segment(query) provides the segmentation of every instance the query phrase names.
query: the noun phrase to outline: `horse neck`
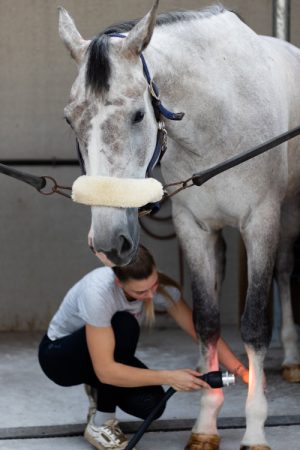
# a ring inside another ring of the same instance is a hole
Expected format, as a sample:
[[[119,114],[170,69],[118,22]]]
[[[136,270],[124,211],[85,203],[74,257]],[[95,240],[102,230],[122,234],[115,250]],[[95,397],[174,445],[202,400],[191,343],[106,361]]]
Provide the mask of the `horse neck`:
[[[249,54],[252,48],[257,42],[257,35],[232,13],[226,11],[218,15],[196,20],[180,22],[156,28],[149,46],[145,52],[145,57],[151,73],[160,91],[162,102],[173,111],[182,111],[188,114],[188,121],[177,122],[167,121],[167,129],[169,134],[175,141],[201,159],[204,165],[209,166],[213,163],[222,161],[225,156],[230,157],[232,150],[239,144],[237,135],[231,138],[231,145],[226,145],[226,139],[222,140],[222,153],[215,155],[210,151],[211,147],[221,148],[219,140],[222,117],[227,114],[227,110],[230,106],[230,98],[224,98],[224,74],[222,68],[226,67],[227,73],[226,83],[234,82],[233,77],[238,77],[239,71],[249,71],[248,67],[235,65],[234,70],[228,61],[236,61],[236,53],[242,56],[245,48],[245,54]],[[234,129],[236,116],[227,118],[227,129]],[[204,130],[199,135],[199,129]]]
[[[178,22],[163,26],[158,26],[155,28],[151,42],[145,52],[145,56],[153,78],[163,83],[168,80],[177,81],[175,80],[188,71],[191,76],[193,71],[197,72],[201,63],[205,64],[205,59],[215,57],[217,47],[228,38],[228,28],[232,28],[232,18],[234,15],[226,11],[217,15],[208,17],[200,17],[195,19]],[[195,58],[196,58],[198,67],[196,67]],[[200,52],[202,56],[199,57]]]

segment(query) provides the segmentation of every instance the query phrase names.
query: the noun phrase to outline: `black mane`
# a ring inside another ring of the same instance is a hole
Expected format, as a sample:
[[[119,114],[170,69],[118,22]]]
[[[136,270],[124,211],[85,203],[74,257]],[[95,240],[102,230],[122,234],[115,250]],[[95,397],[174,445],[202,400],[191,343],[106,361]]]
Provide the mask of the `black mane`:
[[[109,57],[109,35],[117,33],[127,33],[137,24],[140,19],[135,19],[111,26],[107,28],[98,35],[92,40],[88,49],[88,58],[86,70],[86,88],[88,88],[95,93],[107,92],[109,89],[109,81],[111,73],[111,69]],[[168,12],[158,15],[156,22],[156,27],[173,24],[177,22],[188,21],[201,18],[208,17],[222,13],[224,11],[224,7],[219,4],[200,11],[182,11]]]

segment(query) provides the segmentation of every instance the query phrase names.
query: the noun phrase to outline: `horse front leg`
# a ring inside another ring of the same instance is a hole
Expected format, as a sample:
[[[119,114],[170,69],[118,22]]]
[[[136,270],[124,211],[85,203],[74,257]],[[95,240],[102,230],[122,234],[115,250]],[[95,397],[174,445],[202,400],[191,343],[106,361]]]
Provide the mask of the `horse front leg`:
[[[267,417],[267,402],[264,392],[264,373],[263,368],[265,356],[270,342],[271,334],[271,325],[267,313],[267,309],[279,234],[279,208],[269,204],[256,209],[249,219],[246,227],[241,231],[246,246],[248,266],[248,288],[245,308],[241,322],[241,328],[242,336],[249,359],[249,384],[246,405],[246,431],[242,440],[241,450],[269,450],[264,431],[264,424]]]
[[[200,370],[204,373],[211,371],[219,370],[219,366],[216,345],[220,335],[220,325],[218,299],[223,272],[224,250],[224,245],[221,235],[217,233],[202,231],[189,214],[175,215],[175,227],[191,271],[193,303],[193,315],[196,332],[199,338],[200,360]],[[217,429],[217,418],[224,400],[222,388],[211,390],[202,390],[200,404],[200,412],[185,450],[218,450],[220,440]]]

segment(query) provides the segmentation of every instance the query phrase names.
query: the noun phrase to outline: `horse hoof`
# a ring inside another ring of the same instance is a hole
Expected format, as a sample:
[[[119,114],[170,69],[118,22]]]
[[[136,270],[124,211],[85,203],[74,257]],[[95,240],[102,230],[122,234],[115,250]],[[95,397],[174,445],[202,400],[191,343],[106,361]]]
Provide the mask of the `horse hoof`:
[[[272,449],[268,446],[262,445],[256,445],[252,446],[242,446],[241,445],[240,450],[270,450]]]
[[[284,366],[283,365],[282,372],[282,377],[285,381],[292,382],[300,382],[300,364],[292,364],[294,365]]]
[[[185,450],[219,450],[220,437],[217,435],[213,435],[201,433],[192,433],[189,439],[188,443],[185,448]]]

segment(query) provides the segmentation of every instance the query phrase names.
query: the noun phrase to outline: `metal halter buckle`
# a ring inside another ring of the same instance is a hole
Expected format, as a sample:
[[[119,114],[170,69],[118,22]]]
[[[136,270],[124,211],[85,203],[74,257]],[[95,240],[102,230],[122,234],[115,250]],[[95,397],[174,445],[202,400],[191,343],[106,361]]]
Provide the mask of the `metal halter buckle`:
[[[155,88],[155,84],[153,80],[150,80],[150,82],[148,86],[150,95],[156,100],[159,102],[160,102],[160,96],[156,93]]]
[[[162,158],[164,154],[167,149],[167,138],[168,134],[166,129],[165,124],[163,121],[159,121],[158,124],[158,130],[162,133],[161,136],[161,154],[160,159]]]

